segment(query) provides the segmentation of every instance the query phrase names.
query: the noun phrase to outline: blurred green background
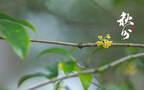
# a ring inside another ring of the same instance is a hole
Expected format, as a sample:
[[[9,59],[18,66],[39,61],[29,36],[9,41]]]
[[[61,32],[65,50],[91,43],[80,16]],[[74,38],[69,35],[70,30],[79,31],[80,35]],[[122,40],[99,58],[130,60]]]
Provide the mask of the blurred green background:
[[[143,39],[143,35],[144,31],[143,32],[144,14],[144,0],[0,0],[0,11],[9,15],[17,18],[24,19],[32,23],[36,28],[39,33],[35,34],[30,31],[29,32],[31,38],[34,39],[47,40],[62,41],[80,43],[85,43],[89,42],[93,43],[97,41],[97,35],[103,35],[110,34],[114,42],[119,42],[144,43]],[[35,43],[31,43],[31,48],[30,46],[29,54],[27,60],[23,61],[18,58],[13,52],[8,44],[4,41],[0,40],[0,88],[10,88],[10,90],[21,90],[28,86],[35,85],[35,83],[38,83],[39,79],[30,81],[26,83],[23,87],[17,89],[17,83],[21,76],[29,73],[40,72],[45,72],[44,68],[47,66],[51,66],[57,62],[58,62],[60,58],[64,57],[56,54],[48,54],[43,56],[39,58],[39,59],[35,57],[43,50],[50,47],[55,46],[64,48],[69,51],[73,48],[72,47],[52,45],[46,44]],[[120,47],[111,48],[102,50],[98,52],[91,57],[91,62],[89,65],[87,64],[89,55],[96,48],[92,47],[94,48],[90,48],[76,49],[72,55],[83,65],[88,66],[92,68],[98,66],[107,62],[113,61],[123,56],[126,56],[126,48]],[[98,82],[104,86],[109,87],[113,87],[113,90],[128,90],[126,89],[114,89],[118,87],[117,84],[121,83],[124,87],[126,85],[134,87],[138,90],[143,90],[144,86],[143,87],[144,80],[143,75],[144,75],[142,71],[138,70],[136,74],[127,77],[122,74],[124,72],[119,72],[118,74],[114,72],[116,70],[112,69],[111,70],[103,74],[103,76],[97,76]],[[121,30],[116,21],[118,19],[119,19],[122,11],[128,12],[132,16],[135,23],[135,32],[130,34],[130,39],[123,41],[121,35],[120,36]],[[40,79],[41,81],[45,81],[45,79]],[[44,90],[43,88],[38,90]],[[95,90],[94,88],[89,90]],[[142,51],[144,50],[139,50]]]

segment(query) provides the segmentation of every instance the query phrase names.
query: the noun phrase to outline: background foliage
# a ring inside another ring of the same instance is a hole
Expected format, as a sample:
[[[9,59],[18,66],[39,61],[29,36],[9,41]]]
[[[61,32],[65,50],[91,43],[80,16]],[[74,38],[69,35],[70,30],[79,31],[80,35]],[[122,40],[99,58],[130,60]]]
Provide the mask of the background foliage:
[[[113,42],[126,42],[143,43],[142,36],[143,38],[143,7],[144,3],[143,0],[85,0],[69,0],[71,1],[63,0],[4,0],[0,0],[0,11],[3,13],[0,13],[0,29],[1,35],[8,41],[9,45],[4,41],[0,41],[1,45],[0,50],[0,88],[10,88],[13,90],[22,89],[29,85],[27,83],[30,82],[26,79],[35,80],[37,81],[29,81],[35,85],[40,80],[35,77],[45,77],[46,79],[50,79],[58,76],[58,67],[60,63],[63,68],[65,74],[71,73],[73,71],[82,71],[82,69],[76,68],[76,60],[82,65],[88,68],[93,68],[101,66],[109,63],[123,56],[135,54],[144,50],[131,47],[129,48],[121,48],[123,47],[106,49],[100,48],[85,48],[81,49],[70,47],[56,46],[51,48],[51,45],[36,43],[30,43],[30,38],[34,39],[51,40],[63,41],[80,43],[95,42],[97,41],[97,35],[111,33]],[[107,90],[133,90],[131,89],[142,90],[143,88],[143,58],[139,58],[139,60],[135,61],[127,62],[114,68],[96,75],[96,79],[100,85],[99,87],[103,88]],[[122,41],[120,34],[120,29],[116,23],[117,18],[120,15],[122,11],[128,12],[134,17],[136,25],[136,31],[132,34],[130,39],[126,41]],[[92,77],[90,74],[85,76],[79,76],[83,87],[86,89],[89,87]],[[56,82],[55,87],[62,87],[63,83]],[[36,32],[37,28],[37,34],[30,31],[29,28]],[[28,55],[27,60],[23,61],[18,59],[26,59],[27,54]],[[22,87],[17,88],[17,83],[19,87],[22,83]],[[17,55],[17,56],[12,52],[14,51]],[[28,49],[30,46],[29,53],[28,53]],[[41,57],[37,58],[38,54]],[[30,21],[34,26],[29,23]],[[11,48],[8,48],[10,44]]]

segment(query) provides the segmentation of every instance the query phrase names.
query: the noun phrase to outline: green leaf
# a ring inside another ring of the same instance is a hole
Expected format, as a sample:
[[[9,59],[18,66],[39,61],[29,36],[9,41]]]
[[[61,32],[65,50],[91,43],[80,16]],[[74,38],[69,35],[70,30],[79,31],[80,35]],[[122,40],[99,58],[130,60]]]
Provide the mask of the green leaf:
[[[55,65],[52,66],[54,67],[46,67],[46,70],[50,73],[48,74],[38,73],[26,75],[21,78],[18,83],[18,88],[21,84],[22,85],[23,82],[29,79],[36,77],[45,77],[49,79],[51,79],[58,76],[58,68],[57,64]]]
[[[37,33],[35,32],[37,32],[34,26],[30,23],[25,20],[16,20],[14,21],[27,27],[28,27],[33,30],[33,32]]]
[[[27,55],[28,50],[30,42],[30,41],[29,37],[25,29],[22,25],[9,21],[5,20],[0,20],[0,30],[3,36],[8,42],[11,46],[14,51],[21,59],[25,59]]]
[[[54,89],[55,90],[61,90],[62,88],[61,81],[59,81],[55,84]]]
[[[84,75],[79,75],[80,80],[83,86],[84,90],[87,90],[89,87],[92,81],[92,75],[88,74]]]
[[[73,72],[76,66],[76,62],[72,60],[68,61],[62,61],[61,59],[60,64],[62,64],[62,67],[65,74],[68,74]]]
[[[54,65],[51,67],[46,67],[46,69],[49,73],[47,76],[48,79],[50,79],[54,78],[58,76],[58,65],[56,65],[58,64]]]
[[[1,19],[4,20],[8,20],[22,25],[28,27],[34,31],[35,32],[37,32],[34,26],[30,23],[24,20],[22,20],[16,19],[3,13],[0,13],[0,21]]]
[[[68,52],[64,49],[60,48],[57,48],[53,47],[55,48],[50,48],[43,51],[38,55],[41,56],[48,53],[56,53],[63,54],[69,57],[71,57],[70,53]]]
[[[47,75],[42,73],[36,73],[34,74],[26,75],[21,78],[18,83],[18,88],[21,84],[22,86],[22,82],[23,84],[26,80],[36,77],[47,77]]]
[[[84,89],[85,90],[87,90],[91,84],[92,80],[92,75],[90,74],[86,74],[84,75],[78,75],[79,78],[81,82]],[[78,70],[78,72],[83,71],[78,68],[75,68],[77,72]]]

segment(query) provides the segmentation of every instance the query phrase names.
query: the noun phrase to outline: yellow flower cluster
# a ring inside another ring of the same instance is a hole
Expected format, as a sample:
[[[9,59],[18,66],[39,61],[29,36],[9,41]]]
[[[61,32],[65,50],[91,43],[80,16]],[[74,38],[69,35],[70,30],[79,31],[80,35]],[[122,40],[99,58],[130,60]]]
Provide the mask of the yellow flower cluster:
[[[99,35],[98,38],[100,41],[97,41],[96,44],[98,46],[103,46],[104,48],[108,48],[112,45],[112,41],[107,40],[111,38],[110,34],[108,34],[104,37],[104,39],[102,35]]]

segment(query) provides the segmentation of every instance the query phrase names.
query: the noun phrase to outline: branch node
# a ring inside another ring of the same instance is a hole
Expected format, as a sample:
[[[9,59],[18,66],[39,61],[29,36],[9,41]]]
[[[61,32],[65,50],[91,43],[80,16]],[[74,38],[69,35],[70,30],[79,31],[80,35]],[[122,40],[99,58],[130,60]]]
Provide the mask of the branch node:
[[[83,44],[79,43],[81,44],[78,44],[78,48],[82,49],[83,48]]]

